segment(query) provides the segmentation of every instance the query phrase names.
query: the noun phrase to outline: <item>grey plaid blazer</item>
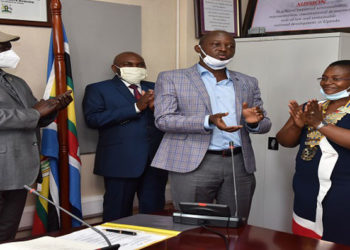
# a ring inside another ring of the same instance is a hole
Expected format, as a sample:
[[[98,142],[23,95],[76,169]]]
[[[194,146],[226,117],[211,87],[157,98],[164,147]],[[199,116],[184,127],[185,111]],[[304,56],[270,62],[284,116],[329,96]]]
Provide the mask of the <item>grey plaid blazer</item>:
[[[190,172],[197,168],[203,159],[208,149],[211,137],[211,131],[204,130],[204,120],[206,115],[212,114],[210,100],[208,93],[197,69],[197,64],[189,68],[164,72],[159,74],[155,87],[155,123],[158,128],[166,133],[165,134],[151,165],[154,167],[176,172]],[[234,85],[236,96],[236,111],[239,124],[244,126],[240,131],[243,155],[245,167],[248,173],[252,173],[256,170],[254,154],[249,135],[250,130],[245,123],[242,114],[242,103],[247,102],[249,107],[258,106],[263,110],[263,103],[260,96],[257,79],[238,72],[229,71],[231,77],[234,81]],[[266,112],[264,111],[265,118],[260,122],[258,131],[253,133],[267,133],[271,127],[270,119],[266,117]]]

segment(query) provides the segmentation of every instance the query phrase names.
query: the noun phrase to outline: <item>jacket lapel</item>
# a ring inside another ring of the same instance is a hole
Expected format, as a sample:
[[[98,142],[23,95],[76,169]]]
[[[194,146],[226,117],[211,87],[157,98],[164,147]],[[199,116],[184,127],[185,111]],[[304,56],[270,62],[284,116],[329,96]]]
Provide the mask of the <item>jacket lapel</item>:
[[[143,91],[147,92],[150,88],[149,87],[145,82],[141,81],[141,87],[142,91]]]
[[[131,103],[135,103],[135,98],[131,93],[130,91],[125,85],[118,77],[114,77],[113,80],[115,82],[115,86],[116,88],[121,94],[125,99]]]
[[[209,113],[212,113],[210,98],[208,94],[207,90],[204,83],[203,82],[197,69],[197,65],[192,66],[194,67],[189,68],[188,74],[188,78],[191,80],[195,87],[202,99],[205,105],[209,111]]]
[[[13,77],[8,75],[3,71],[0,72],[0,75],[1,73],[2,77],[0,77],[1,84],[0,85],[5,91],[7,93],[13,98],[16,102],[25,107],[28,107],[28,103],[26,102],[25,97],[16,84],[16,81],[14,81]],[[7,84],[10,84],[13,89],[16,93],[13,93],[13,91],[9,90],[8,87],[4,86]]]

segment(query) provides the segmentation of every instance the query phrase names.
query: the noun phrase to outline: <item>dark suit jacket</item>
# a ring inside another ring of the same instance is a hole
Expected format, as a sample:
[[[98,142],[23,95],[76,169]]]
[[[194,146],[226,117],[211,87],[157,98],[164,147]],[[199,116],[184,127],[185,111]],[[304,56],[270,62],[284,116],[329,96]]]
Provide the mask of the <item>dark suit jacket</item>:
[[[90,128],[98,129],[99,135],[95,161],[94,173],[106,177],[121,177],[134,178],[138,177],[143,173],[145,168],[151,161],[158,147],[162,137],[162,132],[155,128],[153,112],[148,108],[140,113],[136,113],[134,105],[136,101],[130,91],[118,77],[114,77],[113,79],[91,84],[86,87],[83,103],[83,108],[86,122]],[[146,91],[154,88],[154,83],[145,81],[141,81],[141,88]]]

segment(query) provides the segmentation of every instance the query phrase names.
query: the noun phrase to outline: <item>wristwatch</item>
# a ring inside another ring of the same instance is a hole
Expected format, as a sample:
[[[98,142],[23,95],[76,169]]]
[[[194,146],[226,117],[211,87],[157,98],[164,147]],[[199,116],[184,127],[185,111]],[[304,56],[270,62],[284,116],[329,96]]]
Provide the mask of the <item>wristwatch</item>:
[[[322,122],[315,128],[318,130],[325,126],[327,126],[329,123],[324,120],[320,121]]]

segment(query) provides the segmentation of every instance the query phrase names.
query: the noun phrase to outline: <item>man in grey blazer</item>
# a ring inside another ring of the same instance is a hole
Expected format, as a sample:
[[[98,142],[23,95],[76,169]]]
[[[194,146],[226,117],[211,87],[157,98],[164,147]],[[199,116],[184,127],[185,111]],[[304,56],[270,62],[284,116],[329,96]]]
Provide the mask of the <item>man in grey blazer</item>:
[[[39,150],[40,132],[39,127],[49,125],[55,118],[57,111],[66,107],[73,100],[69,92],[52,99],[37,101],[26,82],[20,78],[6,72],[1,69],[6,68],[15,68],[19,62],[19,58],[11,48],[11,42],[19,39],[19,37],[0,32],[0,241],[12,239],[15,237],[25,204],[27,192],[23,187],[25,185],[32,185],[38,177],[40,166]]]
[[[237,211],[239,216],[248,218],[251,202],[255,187],[255,178],[254,173],[256,169],[254,155],[250,139],[249,133],[267,133],[272,125],[264,110],[257,79],[238,72],[227,70],[226,66],[234,56],[235,50],[235,42],[232,36],[224,31],[213,31],[202,37],[199,44],[194,47],[200,58],[199,63],[189,68],[159,73],[155,88],[155,122],[157,127],[165,133],[164,137],[151,165],[169,171],[171,189],[173,201],[177,210],[179,202],[198,202],[226,204],[230,207],[232,216]],[[238,209],[235,205],[235,197],[231,156],[229,144],[232,140],[234,144],[234,162],[236,178]]]

